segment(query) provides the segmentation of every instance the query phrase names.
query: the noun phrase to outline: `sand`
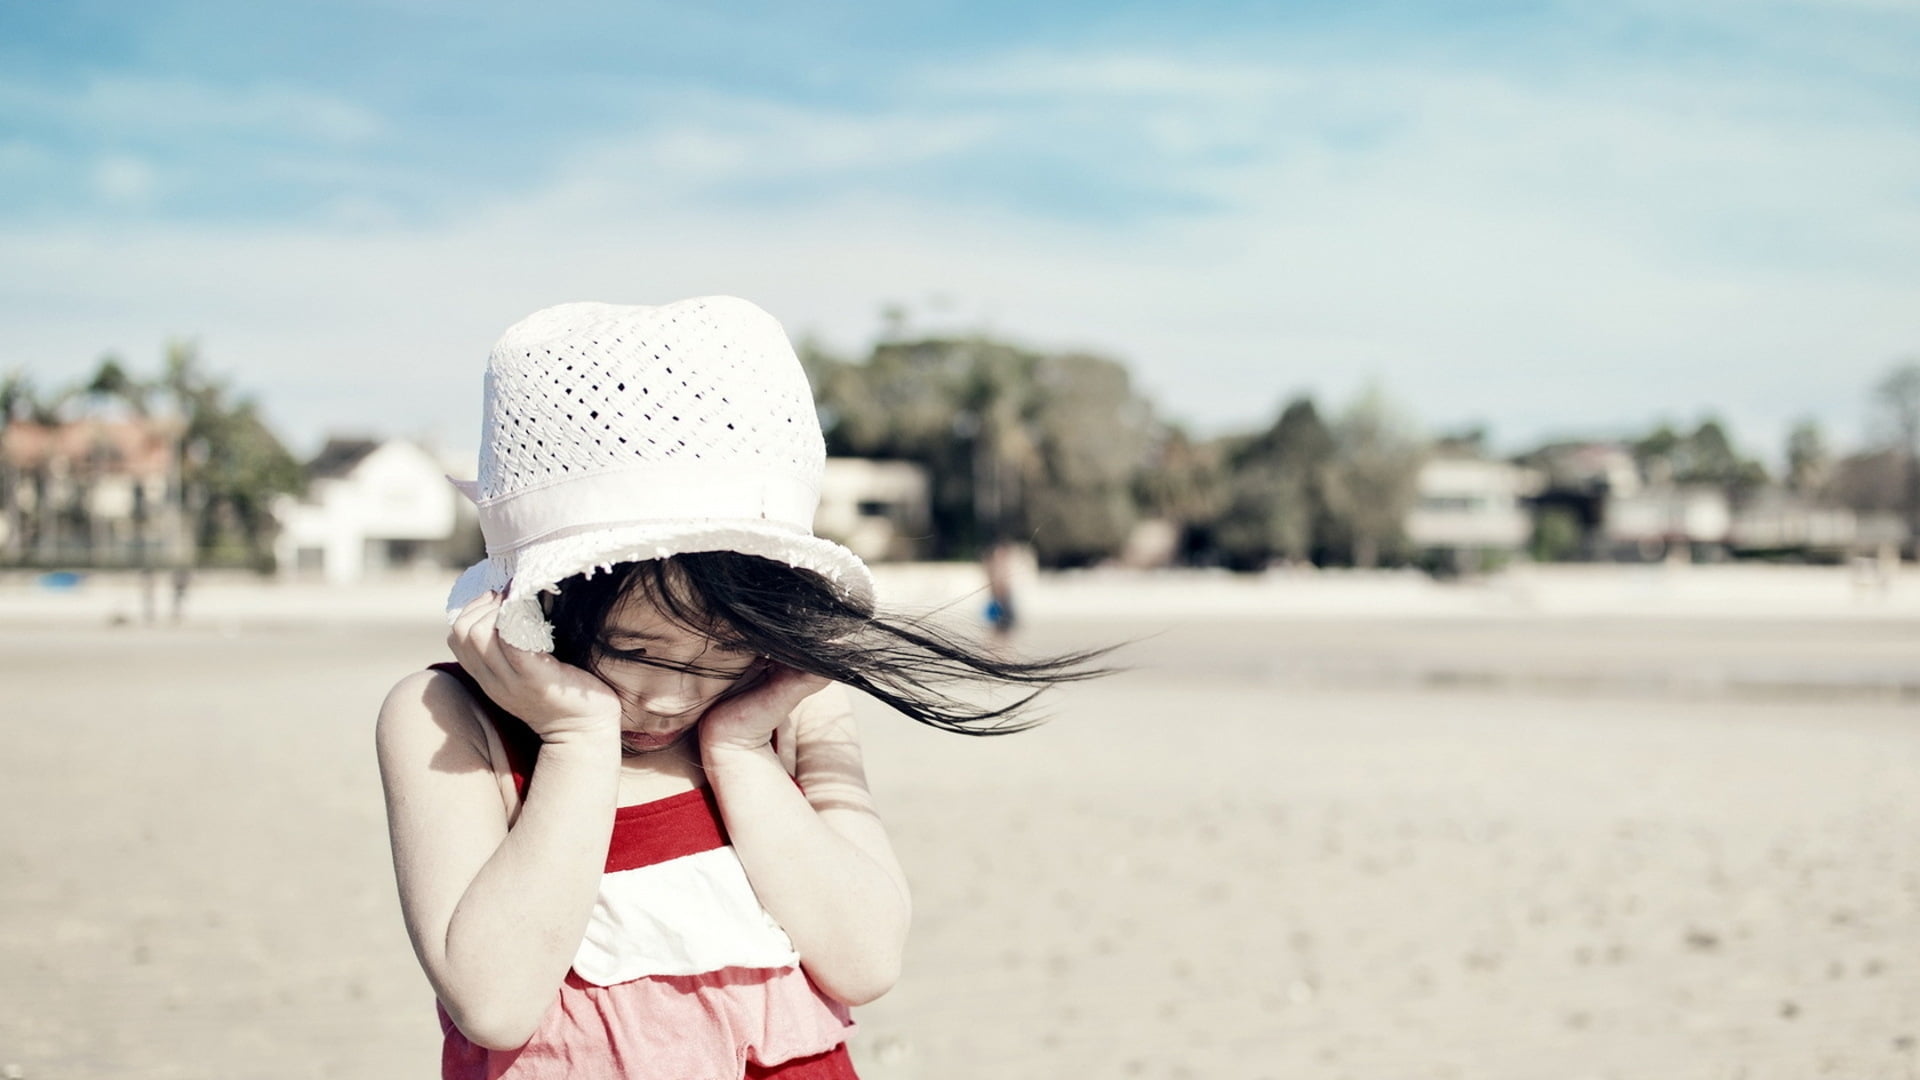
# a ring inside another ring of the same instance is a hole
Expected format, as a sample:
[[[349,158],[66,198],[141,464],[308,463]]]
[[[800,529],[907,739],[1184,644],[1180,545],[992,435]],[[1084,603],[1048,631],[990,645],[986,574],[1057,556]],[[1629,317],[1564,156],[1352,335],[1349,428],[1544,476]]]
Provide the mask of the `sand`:
[[[1050,726],[1009,739],[962,740],[862,708],[876,792],[917,892],[906,977],[890,996],[861,1011],[856,1057],[869,1080],[1095,1077],[1242,1078],[1916,1077],[1920,1058],[1920,619],[1895,611],[1758,605],[1705,618],[1619,607],[1577,614],[1465,603],[1450,610],[1199,611],[1110,584],[1102,600],[1038,597],[1025,642],[1036,649],[1133,636],[1128,673],[1057,693]],[[55,617],[0,602],[0,1063],[10,1077],[424,1077],[436,1074],[438,1030],[397,916],[368,731],[374,707],[395,677],[440,655],[438,626],[385,600],[345,604],[322,619],[211,605],[177,629]]]

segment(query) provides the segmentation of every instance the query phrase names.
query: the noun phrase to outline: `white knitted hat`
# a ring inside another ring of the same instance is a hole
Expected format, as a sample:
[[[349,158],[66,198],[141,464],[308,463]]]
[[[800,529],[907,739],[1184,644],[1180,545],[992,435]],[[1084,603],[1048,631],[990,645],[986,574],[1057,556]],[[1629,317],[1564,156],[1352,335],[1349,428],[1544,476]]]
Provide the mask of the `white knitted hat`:
[[[779,323],[754,304],[732,297],[702,297],[655,307],[576,302],[541,310],[509,328],[492,350],[485,382],[484,420],[477,482],[454,482],[477,505],[488,557],[461,575],[448,598],[448,618],[485,590],[505,593],[497,625],[502,640],[528,650],[551,651],[554,639],[538,598],[568,577],[605,570],[618,563],[709,551],[749,553],[819,573],[854,601],[872,602],[872,573],[852,551],[811,534],[825,460],[824,443],[803,369]]]

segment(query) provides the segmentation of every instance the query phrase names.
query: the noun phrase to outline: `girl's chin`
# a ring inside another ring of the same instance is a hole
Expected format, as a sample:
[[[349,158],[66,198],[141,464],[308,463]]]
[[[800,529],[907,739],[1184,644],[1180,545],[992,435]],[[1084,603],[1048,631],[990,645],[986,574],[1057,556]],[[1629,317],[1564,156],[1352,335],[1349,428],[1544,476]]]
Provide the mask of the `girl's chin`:
[[[621,735],[622,751],[629,755],[637,755],[653,753],[673,747],[686,738],[694,729],[693,724],[671,733],[659,733],[623,731]]]

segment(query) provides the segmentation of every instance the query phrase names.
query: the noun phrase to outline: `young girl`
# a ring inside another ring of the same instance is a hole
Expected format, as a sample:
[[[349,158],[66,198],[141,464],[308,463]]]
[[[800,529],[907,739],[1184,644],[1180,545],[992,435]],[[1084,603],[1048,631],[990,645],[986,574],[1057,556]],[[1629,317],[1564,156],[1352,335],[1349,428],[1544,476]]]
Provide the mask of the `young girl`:
[[[1021,729],[1020,708],[1046,684],[1088,676],[1087,654],[1022,663],[958,640],[930,626],[875,615],[871,573],[849,550],[810,534],[825,453],[806,378],[779,324],[747,301],[713,296],[653,308],[574,303],[539,312],[508,330],[490,356],[479,479],[461,487],[476,503],[489,557],[462,576],[449,599],[451,662],[402,680],[384,703],[376,730],[401,905],[414,948],[440,1003],[444,1078],[850,1078],[848,1007],[878,998],[896,980],[909,916],[908,889],[867,789],[846,689],[853,686],[921,723],[980,735]],[[956,678],[1027,689],[1010,706],[973,706],[944,699],[935,687]]]

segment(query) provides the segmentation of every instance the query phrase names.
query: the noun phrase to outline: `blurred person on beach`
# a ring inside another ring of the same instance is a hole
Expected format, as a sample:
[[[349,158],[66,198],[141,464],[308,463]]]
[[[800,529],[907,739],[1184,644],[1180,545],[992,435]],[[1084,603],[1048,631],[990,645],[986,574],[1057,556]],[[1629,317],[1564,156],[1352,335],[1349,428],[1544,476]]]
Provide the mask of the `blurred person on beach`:
[[[174,567],[170,575],[171,597],[171,621],[177,625],[184,621],[186,604],[192,584],[193,576],[192,571],[188,566],[181,564]]]
[[[877,613],[870,570],[851,552],[810,532],[825,452],[807,380],[779,323],[745,300],[712,296],[656,307],[568,304],[538,312],[508,330],[489,359],[478,481],[460,486],[477,504],[489,555],[460,578],[448,600],[453,661],[403,678],[383,704],[376,731],[401,908],[418,958],[439,1000],[445,1078],[851,1077],[849,1008],[877,998],[896,981],[909,919],[909,891],[868,791],[847,687],[860,690],[918,722],[957,733],[995,734],[1032,725],[1024,707],[1049,684],[1093,676],[1092,653],[1018,660],[924,622]],[[956,683],[1013,690],[1010,704],[972,705],[941,692]]]
[[[1014,591],[1015,563],[1018,554],[1015,545],[1003,539],[994,541],[985,554],[983,563],[988,589],[988,602],[984,616],[998,639],[1004,640],[1010,637],[1017,623]]]

